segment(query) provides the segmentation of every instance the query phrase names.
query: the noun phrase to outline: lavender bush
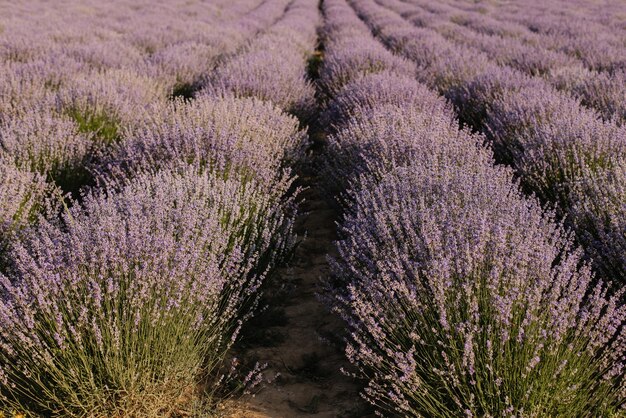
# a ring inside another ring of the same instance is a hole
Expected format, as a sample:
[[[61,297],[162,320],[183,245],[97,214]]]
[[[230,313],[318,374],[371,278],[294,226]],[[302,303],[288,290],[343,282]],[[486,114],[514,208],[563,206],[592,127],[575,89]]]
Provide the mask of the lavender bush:
[[[347,355],[366,387],[363,395],[386,416],[622,416],[626,407],[626,310],[623,284],[626,273],[625,23],[621,0],[585,1],[472,2],[464,0],[213,0],[209,2],[136,0],[51,2],[31,0],[0,4],[0,415],[67,416],[192,416],[209,414],[213,393],[224,388],[222,360],[257,305],[264,281],[293,249],[297,188],[292,172],[307,156],[306,122],[325,130],[321,170],[327,189],[341,206],[338,249],[323,297],[345,320],[349,332]]]
[[[430,28],[458,44],[487,54],[489,58],[500,65],[509,66],[530,75],[541,76],[558,88],[579,97],[585,105],[597,108],[607,119],[616,118],[623,121],[623,107],[624,89],[618,73],[612,75],[602,72],[587,69],[581,61],[561,51],[547,49],[541,39],[536,39],[523,32],[510,37],[498,29],[490,30],[489,22],[486,30],[482,24],[485,17],[475,12],[467,11],[441,15],[427,11],[418,7],[410,6],[399,0],[385,0],[380,3],[402,15],[416,25]]]
[[[385,72],[378,74],[371,74],[356,80],[346,86],[334,97],[321,117],[325,123],[334,125],[335,129],[340,128],[342,124],[366,108],[387,105],[405,106],[420,109],[425,109],[431,107],[436,111],[452,113],[450,107],[442,100],[434,95],[421,85],[415,89],[416,83],[410,78]]]
[[[266,275],[290,246],[292,220],[282,212],[283,206],[259,187],[245,186],[236,178],[222,179],[190,167],[138,176],[121,191],[88,195],[82,205],[73,207],[58,223],[43,222],[13,249],[14,273],[0,280],[0,320],[3,332],[0,338],[0,379],[2,386],[0,405],[37,413],[71,416],[154,415],[167,416],[187,410],[198,395],[199,382],[216,371],[224,354],[255,303],[258,288]]]
[[[418,163],[429,159],[434,154],[451,165],[458,165],[467,159],[480,160],[486,164],[492,161],[491,152],[482,145],[483,138],[469,134],[466,130],[458,130],[458,122],[450,115],[444,112],[426,112],[427,106],[435,101],[424,94],[424,108],[407,108],[395,105],[380,105],[364,109],[351,119],[336,133],[330,136],[325,167],[329,185],[336,194],[348,190],[353,191],[362,187],[363,175],[377,177],[395,167]]]
[[[315,46],[319,12],[314,2],[281,0],[199,3],[174,1],[156,8],[148,2],[121,2],[112,5],[89,1],[79,5],[69,2],[62,13],[36,0],[7,11],[1,4],[0,35],[0,199],[0,234],[2,269],[0,289],[0,412],[52,416],[177,416],[208,413],[201,404],[210,403],[213,391],[223,390],[222,361],[244,323],[255,310],[262,282],[291,252],[294,245],[293,224],[296,211],[291,165],[303,156],[307,137],[295,118],[285,115],[282,110],[312,112],[314,89],[306,79],[307,58]],[[235,87],[195,94],[201,80],[214,69],[256,50],[262,49],[256,88],[243,95]],[[53,181],[65,191],[77,191],[86,173],[98,175],[97,187],[74,194],[62,211],[48,201],[64,197]],[[291,62],[286,78],[279,64]],[[277,84],[266,88],[268,74]]]
[[[231,93],[240,97],[254,97],[272,102],[276,106],[305,120],[311,117],[315,106],[315,90],[306,77],[307,58],[315,48],[319,12],[315,4],[304,0],[297,0],[290,4],[282,18],[263,35],[252,42],[239,54],[215,70],[206,81],[205,90],[207,94],[216,94]]]
[[[380,6],[373,1],[365,1],[351,4],[379,37],[423,68],[425,74],[418,77],[454,101],[465,121],[488,134],[495,144],[496,157],[516,167],[523,183],[528,185],[520,158],[534,161],[534,179],[527,179],[533,186],[527,187],[527,191],[539,194],[546,203],[553,204],[579,237],[588,237],[594,233],[582,229],[586,223],[575,223],[568,216],[575,201],[581,200],[580,196],[570,195],[571,182],[584,181],[588,184],[600,183],[593,179],[581,179],[577,173],[586,172],[588,164],[592,166],[589,172],[604,167],[607,156],[616,161],[623,153],[623,132],[614,121],[602,122],[594,111],[584,109],[576,99],[553,89],[547,82],[526,76],[515,70],[496,66],[480,54],[472,54],[437,37],[432,30],[413,28],[397,14]],[[602,275],[608,269],[613,270],[605,278],[620,283],[624,283],[623,268],[616,270],[606,266],[605,256],[593,262]],[[560,111],[558,101],[562,102],[566,116],[553,120],[540,109],[550,109],[557,115]],[[517,97],[517,107],[507,108],[505,97]],[[449,78],[449,70],[459,65],[461,69]],[[591,244],[586,240],[580,240],[585,247],[598,246],[597,242]],[[618,220],[591,229],[621,224]],[[604,254],[615,254],[614,248],[606,248]],[[527,122],[508,122],[519,117]],[[611,266],[621,263],[619,259],[610,261]],[[596,219],[606,218],[607,214],[597,214]],[[623,231],[617,230],[611,235],[619,236]],[[450,64],[445,68],[440,67],[443,62]],[[562,148],[571,149],[563,154]],[[596,148],[603,150],[596,155]],[[596,252],[590,248],[588,254]],[[531,149],[524,149],[527,144]],[[509,126],[503,129],[502,124]]]
[[[621,165],[626,157],[626,130],[611,123],[602,121],[594,111],[581,112],[577,102],[565,96],[557,94],[549,95],[543,90],[527,89],[516,92],[509,92],[493,103],[489,112],[486,125],[491,132],[497,152],[513,165],[526,188],[540,197],[543,201],[556,203],[556,208],[572,227],[604,276],[617,282],[624,283],[626,268],[621,249],[624,245],[624,231],[623,218],[624,194],[619,192],[623,178]]]
[[[623,158],[610,168],[583,173],[581,181],[573,185],[572,198],[572,203],[569,215],[576,231],[579,231],[579,240],[584,243],[587,250],[593,260],[599,260],[598,264],[606,277],[626,278],[626,167]]]
[[[524,89],[516,92],[507,91],[491,105],[486,123],[492,134],[496,152],[515,167],[523,181],[544,200],[557,202],[559,207],[568,209],[569,187],[580,179],[584,170],[593,172],[607,168],[626,157],[626,130],[600,120],[595,112],[581,112],[578,102],[561,94],[550,94],[542,89]]]
[[[286,115],[269,103],[250,98],[242,99],[231,97],[214,97],[202,96],[191,102],[179,100],[143,113],[134,129],[128,131],[124,139],[114,147],[111,156],[103,158],[104,164],[101,170],[106,177],[127,176],[138,170],[167,166],[173,161],[183,161],[220,174],[225,177],[239,174],[241,179],[256,178],[258,186],[270,191],[287,172],[287,166],[301,158],[306,144],[306,133],[300,130],[297,119]]]
[[[0,122],[0,159],[13,162],[17,167],[26,171],[37,172],[58,185],[67,192],[77,190],[88,178],[85,168],[88,163],[93,146],[93,142],[89,136],[80,132],[78,126],[68,117],[48,112],[43,109],[36,107],[28,113],[7,123]]]
[[[76,78],[69,85],[62,87],[58,93],[57,105],[59,112],[64,112],[74,119],[82,132],[89,132],[94,133],[101,144],[107,145],[115,142],[120,139],[122,127],[131,126],[136,121],[135,117],[141,108],[165,99],[166,95],[162,86],[158,86],[154,81],[128,70],[111,70],[104,73],[92,73]]]
[[[338,281],[337,308],[349,324],[351,335],[347,355],[359,369],[358,376],[367,378],[366,398],[384,410],[410,416],[434,415],[441,416],[576,416],[617,414],[625,399],[623,366],[626,340],[621,324],[626,320],[625,307],[618,307],[617,298],[605,299],[603,285],[592,286],[592,276],[587,266],[580,267],[580,252],[572,249],[568,237],[549,217],[542,215],[538,204],[520,197],[506,172],[470,163],[464,169],[434,162],[430,165],[417,164],[392,172],[377,185],[360,189],[340,231],[345,239],[338,244],[340,255],[333,268]]]

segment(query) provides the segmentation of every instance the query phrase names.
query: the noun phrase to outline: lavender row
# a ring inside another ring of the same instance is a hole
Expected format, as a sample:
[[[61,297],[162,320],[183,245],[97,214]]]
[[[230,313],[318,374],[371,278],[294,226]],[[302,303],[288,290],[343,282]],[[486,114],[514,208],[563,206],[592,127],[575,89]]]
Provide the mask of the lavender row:
[[[244,1],[237,6],[245,10],[236,11],[237,7],[229,6],[226,13],[214,9],[217,5],[205,5],[209,10],[189,4],[156,8],[149,5],[115,2],[111,8],[97,3],[83,5],[82,9],[69,7],[61,15],[36,2],[27,4],[40,8],[37,12],[27,10],[15,17],[16,22],[7,21],[2,51],[10,70],[32,72],[34,77],[59,78],[70,81],[77,72],[94,72],[118,69],[131,70],[139,75],[154,78],[159,87],[166,90],[194,82],[211,67],[218,58],[233,52],[250,38],[266,28],[282,15],[289,0],[253,1]],[[163,31],[160,24],[164,21],[168,21],[170,30]],[[33,17],[41,14],[41,9],[47,12],[43,21]],[[32,34],[36,31],[42,35],[32,40]],[[104,17],[95,21],[93,15]],[[235,16],[229,16],[228,10]],[[189,19],[190,15],[197,18]]]
[[[272,102],[276,106],[305,120],[311,117],[315,107],[315,89],[307,78],[307,63],[316,46],[319,21],[319,11],[315,3],[307,0],[294,0],[288,7],[283,17],[262,36],[253,40],[240,53],[217,68],[204,83],[203,93],[212,94],[231,93],[239,97],[254,97]]]
[[[488,15],[505,15],[509,13],[519,12],[526,7],[532,8],[531,13],[543,16],[552,20],[551,26],[557,26],[565,19],[571,19],[569,31],[574,32],[585,31],[585,23],[590,31],[609,31],[614,28],[619,30],[612,33],[619,36],[623,28],[623,17],[618,13],[623,5],[617,0],[605,0],[602,4],[577,0],[569,1],[553,0],[541,2],[531,1],[521,4],[474,3],[463,0],[447,0],[436,4],[432,8],[443,13],[459,10],[468,11]],[[601,28],[598,23],[605,25]]]
[[[512,67],[529,75],[542,77],[559,90],[565,91],[580,99],[585,106],[596,108],[606,120],[615,119],[619,124],[626,120],[626,73],[622,70],[617,70],[612,74],[589,69],[578,60],[563,52],[547,50],[540,44],[527,44],[516,38],[476,32],[463,24],[467,20],[472,21],[472,15],[465,13],[458,13],[444,18],[421,7],[414,7],[399,0],[380,0],[380,4],[396,12],[418,26],[433,29],[451,41],[464,47],[481,51],[499,65]]]
[[[517,10],[503,10],[495,15],[505,22],[517,22],[528,27],[531,31],[544,35],[551,41],[554,48],[564,51],[570,54],[580,56],[590,67],[603,71],[614,71],[618,69],[623,69],[626,64],[626,58],[624,54],[624,45],[625,33],[624,28],[608,27],[603,23],[591,21],[588,16],[584,17],[564,14],[559,12],[559,6],[545,8],[536,2],[528,5],[530,12],[521,18]],[[613,5],[616,14],[623,12],[623,4]],[[608,6],[604,10],[611,13]]]
[[[527,76],[509,68],[496,65],[483,54],[456,46],[429,29],[413,27],[396,14],[369,1],[351,3],[375,32],[392,48],[418,64],[418,78],[451,99],[459,111],[462,120],[484,131],[492,143],[498,159],[513,166],[526,191],[536,194],[542,202],[556,206],[557,212],[575,232],[597,270],[606,278],[623,284],[626,280],[626,207],[623,203],[626,198],[622,193],[625,135],[624,128],[602,120],[596,112],[581,107],[578,101],[553,89],[543,81]]]
[[[7,251],[8,277],[0,275],[0,384],[0,410],[11,408],[32,413],[55,413],[67,416],[174,415],[190,407],[189,402],[199,399],[208,401],[219,382],[218,368],[244,322],[254,312],[262,282],[291,251],[294,244],[292,229],[296,213],[289,164],[301,154],[306,138],[297,121],[268,103],[253,99],[203,97],[191,102],[177,101],[154,113],[116,149],[114,163],[101,172],[103,189],[90,192],[59,219],[38,218],[35,198],[47,192],[43,179],[25,177],[22,182],[3,183],[2,193],[15,193],[8,201],[19,205],[12,225],[23,227]],[[36,218],[35,227],[24,225]]]
[[[75,101],[69,107],[62,93],[54,93],[49,102],[27,104],[10,115],[2,132],[17,141],[27,139],[31,148],[14,146],[1,169],[15,178],[0,181],[0,193],[13,195],[2,208],[3,236],[9,239],[0,286],[0,414],[13,410],[34,414],[76,416],[172,416],[205,414],[211,408],[212,396],[228,384],[221,366],[242,325],[255,311],[262,283],[292,250],[294,243],[293,224],[296,213],[290,165],[301,157],[307,138],[298,121],[270,102],[258,92],[267,79],[256,78],[257,88],[245,94],[231,86],[198,94],[196,100],[178,99],[168,102],[156,91],[141,89],[135,72],[124,69],[97,73],[100,85],[93,86],[93,74],[85,77],[85,89],[66,96]],[[281,53],[298,55],[299,80],[304,83],[306,63],[304,48],[315,42],[315,26],[309,15],[317,9],[297,0],[263,38],[271,49],[279,34],[292,36],[293,44],[280,43]],[[44,216],[60,209],[50,197],[63,195],[45,176],[60,184],[87,167],[99,186],[83,192],[81,201],[63,209],[61,217]],[[273,1],[255,8],[266,13],[284,9],[285,2]],[[279,97],[289,97],[291,84],[274,85]],[[280,54],[258,68],[275,70]],[[258,16],[248,23],[257,31],[264,20]],[[122,100],[130,83],[134,101]],[[57,109],[90,109],[71,114]],[[45,109],[53,104],[53,118]],[[29,114],[28,124],[18,124]],[[53,134],[55,140],[41,141]]]
[[[342,176],[348,177],[343,218],[340,227],[339,256],[331,260],[333,276],[327,283],[326,299],[345,320],[350,331],[346,353],[356,368],[355,376],[366,381],[364,396],[382,413],[406,416],[512,416],[541,414],[567,416],[616,414],[624,400],[624,330],[618,327],[626,318],[626,309],[617,307],[619,296],[607,298],[602,284],[595,284],[589,266],[581,262],[581,254],[550,213],[543,212],[537,200],[527,198],[516,188],[511,171],[495,163],[481,136],[459,129],[450,106],[440,97],[405,74],[396,57],[380,52],[374,71],[361,73],[370,61],[368,57],[356,66],[365,43],[372,51],[379,48],[343,0],[326,0],[323,5],[327,23],[325,53],[332,57],[331,68],[342,68],[341,62],[353,64],[355,72],[328,105],[335,116],[328,154],[331,182]]]

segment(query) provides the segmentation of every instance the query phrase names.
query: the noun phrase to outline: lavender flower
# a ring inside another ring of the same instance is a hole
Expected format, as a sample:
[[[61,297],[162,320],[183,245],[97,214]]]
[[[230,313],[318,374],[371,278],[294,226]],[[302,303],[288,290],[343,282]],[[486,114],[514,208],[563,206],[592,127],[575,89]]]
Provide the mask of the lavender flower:
[[[39,213],[50,207],[49,200],[55,189],[45,181],[44,177],[38,174],[18,169],[15,165],[9,162],[0,160],[0,257],[4,258],[7,243],[14,237],[15,233],[36,220]]]
[[[306,63],[315,46],[317,26],[320,12],[312,2],[296,1],[289,5],[283,17],[262,36],[254,40],[240,53],[216,69],[205,82],[205,94],[218,94],[231,93],[239,97],[254,97],[271,102],[280,108],[304,119],[308,119],[315,106],[315,90],[306,77]]]

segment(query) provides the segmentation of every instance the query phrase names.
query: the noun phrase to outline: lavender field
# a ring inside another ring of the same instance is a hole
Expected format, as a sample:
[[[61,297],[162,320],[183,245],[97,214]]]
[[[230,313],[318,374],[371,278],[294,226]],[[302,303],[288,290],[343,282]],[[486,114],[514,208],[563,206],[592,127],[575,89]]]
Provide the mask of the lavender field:
[[[621,0],[117,0],[0,1],[0,418],[53,417],[375,417],[626,417],[626,4]]]

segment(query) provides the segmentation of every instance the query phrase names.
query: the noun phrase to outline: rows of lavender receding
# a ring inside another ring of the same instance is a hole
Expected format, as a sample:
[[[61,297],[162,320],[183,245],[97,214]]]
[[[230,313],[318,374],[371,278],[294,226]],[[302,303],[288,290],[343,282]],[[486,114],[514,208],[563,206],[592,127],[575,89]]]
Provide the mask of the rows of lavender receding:
[[[500,33],[485,29],[485,25],[490,28],[494,20],[477,12],[465,11],[450,7],[445,13],[436,13],[428,10],[431,3],[423,0],[412,0],[411,5],[399,0],[383,0],[378,2],[394,10],[418,26],[431,28],[450,40],[467,48],[479,50],[500,65],[508,65],[530,75],[540,75],[557,88],[568,92],[580,98],[584,104],[595,108],[607,119],[615,118],[618,123],[622,123],[625,116],[624,100],[626,93],[624,69],[626,65],[626,46],[622,43],[612,49],[609,56],[618,61],[612,65],[611,70],[597,71],[593,65],[589,67],[574,54],[568,54],[561,49],[552,50],[545,48],[549,42],[545,38],[529,31],[505,37]],[[560,35],[569,40],[573,39],[573,34],[564,33]],[[506,24],[498,22],[500,26],[507,28]],[[602,43],[598,40],[595,45]]]
[[[543,2],[532,0],[528,3],[534,7],[523,15],[517,13],[521,8],[519,4],[499,4],[495,7],[468,4],[462,0],[450,2],[454,5],[459,5],[465,8],[477,11],[481,10],[485,13],[499,13],[504,20],[524,22],[528,27],[538,31],[543,28],[542,32],[555,33],[570,33],[576,37],[588,37],[593,38],[599,35],[597,31],[615,34],[623,33],[626,29],[626,17],[623,12],[623,3],[618,0],[609,0],[599,3],[582,0],[558,0],[551,2]],[[566,19],[571,19],[571,25],[566,24]],[[550,19],[546,19],[546,14],[550,14]],[[532,22],[535,17],[537,22]],[[598,23],[604,26],[600,27]]]
[[[376,41],[345,0],[324,0],[326,60],[320,72],[320,85],[328,97],[324,119],[332,121],[325,171],[333,192],[346,188],[339,198],[343,208],[337,257],[331,259],[333,276],[326,282],[325,300],[343,317],[350,332],[346,354],[357,370],[353,374],[367,384],[363,394],[383,415],[456,417],[461,416],[618,416],[626,395],[624,365],[626,308],[619,306],[619,295],[607,296],[603,281],[597,281],[564,228],[533,198],[526,197],[517,187],[511,169],[496,164],[482,136],[460,128],[451,105],[413,77],[411,63],[393,55]],[[366,2],[353,2],[358,9],[369,7]]]
[[[306,78],[307,56],[314,51],[319,14],[316,3],[305,0],[234,1],[230,2],[164,4],[158,13],[153,3],[68,3],[67,15],[54,13],[51,5],[41,1],[11,10],[2,21],[3,78],[0,111],[0,226],[2,272],[0,283],[0,415],[11,411],[60,416],[176,416],[200,413],[212,403],[211,395],[228,387],[222,362],[245,321],[254,313],[263,282],[292,251],[295,239],[292,229],[296,210],[291,165],[302,157],[308,139],[300,121],[286,112],[301,116],[313,113],[313,90]],[[34,10],[46,10],[47,21],[25,17]],[[162,30],[163,22],[171,22],[170,30]],[[238,384],[248,384],[252,374]],[[96,23],[102,31],[89,30]]]
[[[611,121],[604,121],[595,111],[583,107],[575,98],[556,90],[541,79],[531,77],[509,67],[499,66],[482,53],[458,46],[430,29],[414,27],[394,12],[368,0],[351,3],[369,26],[389,47],[415,62],[418,66],[417,77],[450,99],[458,109],[462,121],[483,131],[492,143],[498,161],[512,165],[526,191],[536,194],[544,204],[554,205],[558,214],[576,234],[597,271],[606,278],[622,284],[626,282],[626,181],[624,177],[626,160],[626,129]]]
[[[3,23],[4,31],[2,53],[3,59],[0,87],[0,122],[2,133],[3,160],[10,161],[20,169],[37,172],[58,185],[66,192],[76,192],[80,187],[94,181],[87,173],[110,144],[120,140],[124,129],[131,127],[144,112],[155,106],[166,106],[167,98],[183,86],[195,84],[203,73],[211,70],[221,56],[227,55],[281,16],[288,0],[273,0],[258,4],[254,1],[235,2],[230,14],[244,14],[239,18],[219,25],[216,31],[210,29],[219,20],[209,12],[208,23],[200,19],[185,22],[193,12],[205,16],[208,12],[190,7],[178,7],[176,12],[166,7],[160,9],[162,14],[151,12],[150,4],[137,5],[115,2],[112,10],[98,3],[69,7],[61,14],[37,2],[29,3],[37,12],[27,9],[20,13],[8,13]],[[162,21],[171,22],[171,31],[155,30]],[[45,15],[44,22],[31,17],[41,15]],[[90,30],[95,24],[102,29],[98,31]],[[127,26],[119,23],[128,20],[133,22]]]
[[[442,17],[452,18],[476,27],[481,32],[497,34],[507,37],[518,38],[525,43],[544,46],[553,51],[565,53],[580,60],[590,68],[602,71],[613,71],[623,69],[626,62],[623,54],[625,29],[623,14],[623,4],[617,1],[609,5],[607,1],[602,7],[604,14],[609,20],[602,22],[594,21],[594,17],[599,16],[598,10],[591,12],[584,12],[583,16],[566,12],[568,2],[556,1],[542,2],[533,0],[522,5],[501,3],[492,7],[484,3],[474,5],[464,0],[439,2],[435,4],[417,0],[407,0],[408,3],[422,5],[425,9]],[[469,21],[465,19],[469,16],[473,17]],[[612,13],[610,8],[617,9]],[[592,5],[588,1],[587,6]]]
[[[503,37],[497,34],[485,33],[480,29],[484,20],[490,21],[488,17],[478,13],[456,10],[444,15],[431,12],[425,8],[431,3],[427,1],[413,1],[416,5],[406,3],[400,0],[383,0],[378,3],[390,8],[418,26],[427,27],[436,31],[446,38],[467,48],[481,51],[500,65],[507,65],[531,75],[541,76],[558,89],[565,91],[581,99],[582,103],[596,109],[607,119],[615,118],[618,123],[622,123],[626,117],[626,61],[615,65],[616,68],[609,72],[588,68],[581,60],[560,50],[550,50],[545,48],[547,41],[540,36],[535,35],[531,44],[523,41],[523,36],[515,37]],[[626,56],[626,46],[622,46],[620,54],[614,57]],[[563,35],[570,39],[571,35]]]

